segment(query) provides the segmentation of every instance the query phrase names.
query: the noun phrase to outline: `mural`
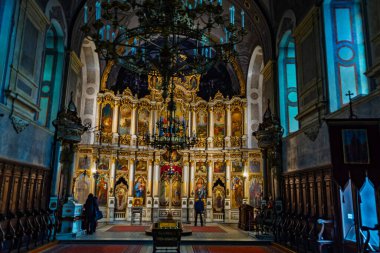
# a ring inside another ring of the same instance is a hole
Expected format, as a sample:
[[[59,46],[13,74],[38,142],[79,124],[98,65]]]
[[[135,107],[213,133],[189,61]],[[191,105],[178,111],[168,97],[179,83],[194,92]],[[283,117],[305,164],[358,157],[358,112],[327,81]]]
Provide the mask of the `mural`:
[[[221,110],[219,110],[214,112],[214,136],[217,137],[224,137],[225,133],[225,112]]]
[[[207,131],[208,113],[205,111],[199,111],[196,117],[197,126],[196,131],[197,137],[202,138],[206,138],[207,136]]]
[[[84,204],[90,192],[91,184],[90,177],[81,173],[77,178],[75,182],[75,190],[74,197],[79,203]]]
[[[121,184],[117,184],[115,188],[115,197],[116,203],[115,207],[116,211],[125,211],[127,206],[128,188],[124,183],[119,183]]]
[[[112,131],[112,124],[113,110],[110,104],[106,104],[103,108],[102,113],[102,119],[101,123],[102,131],[106,133],[111,133]]]
[[[170,162],[177,162],[182,159],[182,155],[178,153],[178,151],[177,150],[173,150],[171,151],[167,150],[162,156],[165,161]]]
[[[137,176],[136,182],[135,180],[133,191],[134,189],[134,198],[141,198],[143,199],[143,203],[145,203],[145,197],[146,185],[146,181],[144,177],[143,176],[139,176],[138,178]]]
[[[162,174],[160,186],[160,191],[159,202],[161,207],[165,207],[169,206],[170,194],[170,179],[168,175],[164,173],[165,174]]]
[[[122,135],[126,135],[131,134],[131,126],[132,112],[130,108],[125,106],[120,109],[120,113],[119,130],[119,134]]]
[[[108,179],[106,174],[100,174],[98,179],[96,183],[96,195],[98,199],[98,202],[99,206],[106,206],[107,204],[108,190]]]
[[[180,207],[181,205],[181,175],[180,177],[177,173],[172,179],[172,199],[171,198],[172,206],[175,207]]]
[[[223,212],[224,208],[224,204],[225,192],[224,187],[223,187],[219,185],[215,187],[214,186],[213,193],[213,212],[218,213],[219,213]]]
[[[117,171],[120,172],[124,172],[128,173],[129,170],[128,165],[128,160],[124,159],[120,159],[119,161],[118,159],[117,166]]]
[[[138,135],[143,136],[147,133],[148,133],[149,129],[149,125],[150,115],[149,111],[146,109],[141,109],[143,110],[139,110],[138,115]]]
[[[249,204],[254,207],[260,206],[262,195],[262,181],[258,178],[254,178],[250,181],[249,192]]]
[[[243,163],[240,161],[232,161],[232,172],[240,173],[243,172]]]
[[[252,173],[259,173],[261,172],[260,163],[261,162],[252,160],[250,161],[249,162],[249,171]]]
[[[109,158],[105,157],[100,157],[99,160],[98,169],[101,170],[108,170],[109,168]]]
[[[79,157],[78,164],[78,169],[81,170],[89,170],[91,166],[91,158],[90,158],[86,155],[87,156],[83,156]]]
[[[214,173],[225,173],[226,167],[224,162],[216,161],[218,162],[214,162]]]
[[[136,172],[146,172],[147,170],[147,161],[137,161],[136,164]]]
[[[203,177],[199,177],[196,181],[195,188],[195,199],[206,199],[207,195],[206,187],[207,187],[206,181]]]
[[[240,177],[234,176],[231,181],[232,199],[232,208],[238,208],[243,204],[244,192],[243,186],[244,188],[243,182]]]
[[[238,136],[238,137],[242,136],[242,125],[243,127],[242,120],[242,115],[239,109],[236,108],[232,113],[231,116],[231,132],[232,136]]]
[[[206,174],[207,172],[207,163],[205,162],[196,162],[196,174]]]

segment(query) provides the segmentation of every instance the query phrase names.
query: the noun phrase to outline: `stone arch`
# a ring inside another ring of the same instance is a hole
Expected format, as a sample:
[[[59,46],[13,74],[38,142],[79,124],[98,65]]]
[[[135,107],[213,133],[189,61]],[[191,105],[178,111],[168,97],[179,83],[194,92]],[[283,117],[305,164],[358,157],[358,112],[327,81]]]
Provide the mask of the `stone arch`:
[[[295,13],[291,10],[289,9],[285,11],[280,21],[276,36],[276,54],[278,57],[279,50],[279,46],[284,34],[289,30],[293,32],[294,29],[296,25],[296,18]]]
[[[83,124],[91,124],[92,128],[96,127],[97,95],[99,91],[100,85],[100,67],[98,55],[95,51],[95,44],[90,40],[86,38],[83,42],[82,45],[80,56],[81,61],[83,65],[82,72],[82,81],[81,90],[76,92],[81,94],[80,105],[80,116],[82,119]],[[83,136],[82,141],[84,143],[89,144],[94,142],[94,134],[92,130]]]
[[[261,73],[264,67],[264,59],[263,50],[261,46],[257,46],[254,50],[252,54],[249,66],[248,74],[247,79],[247,94],[248,132],[256,131],[260,121],[262,119],[263,109],[262,93],[263,83],[263,74]],[[250,148],[257,147],[255,140],[250,134],[248,137],[248,147]]]

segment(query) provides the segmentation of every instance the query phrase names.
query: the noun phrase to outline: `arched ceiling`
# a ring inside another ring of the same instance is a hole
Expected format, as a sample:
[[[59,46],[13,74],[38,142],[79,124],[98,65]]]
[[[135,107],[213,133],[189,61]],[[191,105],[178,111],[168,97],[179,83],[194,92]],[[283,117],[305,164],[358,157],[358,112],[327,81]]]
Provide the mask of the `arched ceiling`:
[[[243,78],[245,83],[248,73],[249,62],[254,49],[258,44],[263,48],[264,62],[266,62],[273,57],[272,35],[271,34],[270,25],[267,21],[265,8],[269,7],[270,1],[268,0],[257,0],[259,3],[255,1],[241,0],[224,0],[223,5],[226,13],[226,17],[228,17],[228,8],[231,4],[235,5],[238,14],[236,22],[240,22],[240,10],[244,10],[246,14],[246,19],[245,21],[248,32],[242,43],[237,46],[237,50],[239,54],[238,58],[236,60],[242,73]],[[83,33],[79,32],[82,25],[83,17],[83,7],[86,2],[89,6],[94,5],[95,0],[83,0],[77,2],[75,5],[77,10],[73,12],[76,16],[73,24],[68,27],[72,27],[71,36],[71,47],[76,51],[80,52],[80,46],[84,37]],[[220,79],[225,79],[225,85],[231,85],[230,87],[220,88],[227,91],[223,93],[232,93],[230,96],[240,89],[239,86],[239,82],[236,77],[227,78],[227,74],[220,75]],[[120,68],[113,70],[110,73],[108,81],[118,81],[118,76],[115,72],[119,73]],[[210,74],[204,77],[205,83],[210,83],[211,76],[215,74]],[[225,66],[225,69],[229,69],[230,74],[232,69],[237,69],[230,66]],[[101,68],[102,72],[106,65],[103,61]],[[213,83],[221,83],[221,80],[214,80]],[[215,34],[212,36],[218,37],[221,35]],[[129,79],[123,74],[123,79]],[[90,20],[95,17],[89,16]],[[205,98],[208,97],[204,94],[202,94]],[[221,69],[220,66],[215,69]]]

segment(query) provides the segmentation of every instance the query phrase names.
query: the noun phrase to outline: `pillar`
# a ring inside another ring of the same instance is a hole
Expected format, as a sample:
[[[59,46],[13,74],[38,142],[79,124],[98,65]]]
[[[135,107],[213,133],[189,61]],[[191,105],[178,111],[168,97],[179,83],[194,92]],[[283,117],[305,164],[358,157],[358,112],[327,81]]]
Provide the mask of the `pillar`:
[[[110,193],[108,199],[108,220],[111,222],[115,221],[114,220],[115,202],[115,198],[114,193],[115,189],[113,189],[113,188],[115,184],[116,163],[116,158],[112,156],[111,161],[110,180],[109,179]]]
[[[268,200],[268,168],[267,153],[267,149],[263,149],[260,151],[262,151],[263,169],[263,200]]]
[[[209,112],[210,117],[209,118],[209,133],[208,144],[207,146],[212,148],[213,146],[214,130],[214,115],[213,108],[211,108]]]
[[[230,140],[232,135],[232,131],[231,127],[232,123],[231,116],[231,106],[229,105],[227,105],[227,111],[226,109],[227,117],[226,123],[227,127],[227,133],[225,139],[225,146],[227,147],[231,147],[231,142]]]
[[[69,148],[68,146],[68,154],[69,158],[67,162],[68,162],[67,167],[68,168],[67,172],[66,191],[66,197],[68,198],[72,198],[73,196],[73,178],[75,170],[75,165],[76,151],[75,153],[76,146],[72,145],[71,144]]]
[[[51,191],[51,195],[49,205],[49,209],[54,210],[56,210],[58,206],[58,192],[60,180],[61,170],[61,165],[60,161],[61,159],[62,145],[62,141],[58,140],[57,140],[55,144],[54,158],[54,162],[52,174]]]

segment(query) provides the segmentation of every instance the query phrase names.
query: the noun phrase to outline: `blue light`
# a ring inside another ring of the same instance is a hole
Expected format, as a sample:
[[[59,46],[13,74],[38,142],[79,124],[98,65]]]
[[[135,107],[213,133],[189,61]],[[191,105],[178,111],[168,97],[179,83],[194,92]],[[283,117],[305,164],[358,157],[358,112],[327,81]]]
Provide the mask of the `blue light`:
[[[360,195],[361,201],[360,205],[361,219],[362,226],[366,226],[371,228],[378,224],[377,214],[376,207],[376,202],[374,186],[373,185],[367,177],[365,183],[360,191]],[[370,231],[371,234],[370,239],[370,243],[372,246],[379,247],[379,236],[378,231]]]
[[[327,73],[329,88],[329,97],[330,111],[334,112],[349,102],[346,94],[349,89],[355,96],[368,94],[369,90],[368,81],[365,74],[367,68],[366,64],[362,18],[360,0],[351,1],[324,0],[323,9],[325,35],[326,51]]]
[[[279,89],[280,111],[280,116],[281,124],[284,129],[284,134],[285,136],[295,131],[299,130],[299,122],[294,118],[298,115],[297,80],[297,74],[296,70],[295,57],[295,44],[293,39],[291,36],[291,30],[285,32],[280,42],[279,49],[278,67],[279,75]]]

